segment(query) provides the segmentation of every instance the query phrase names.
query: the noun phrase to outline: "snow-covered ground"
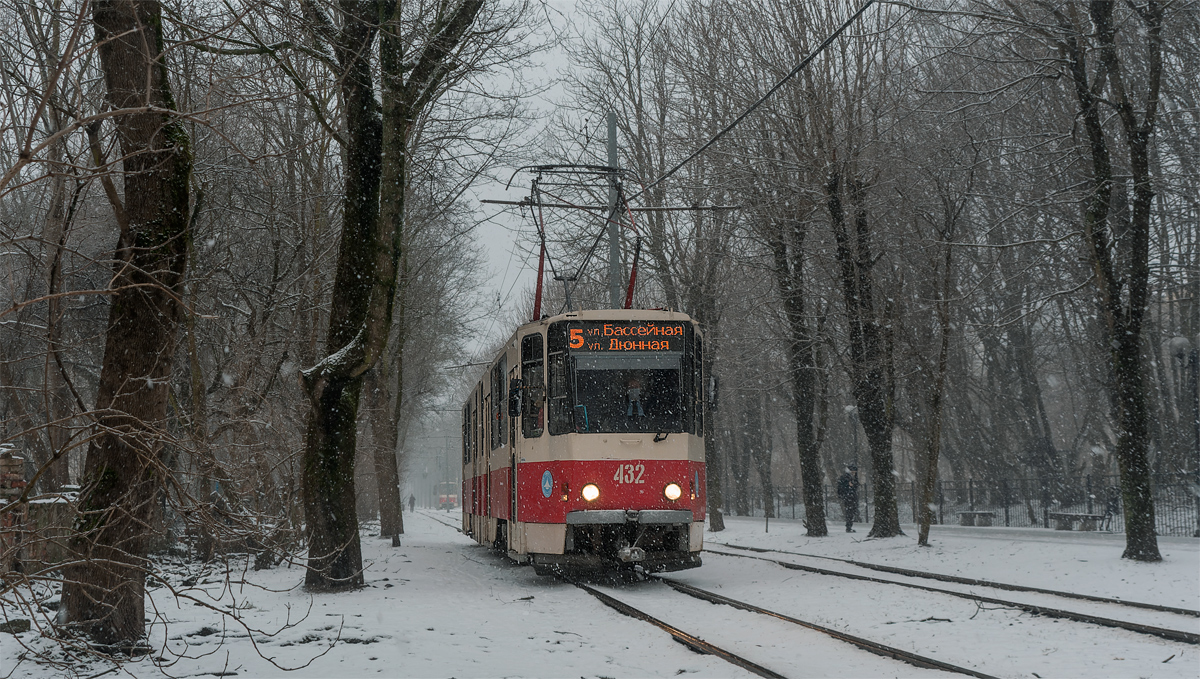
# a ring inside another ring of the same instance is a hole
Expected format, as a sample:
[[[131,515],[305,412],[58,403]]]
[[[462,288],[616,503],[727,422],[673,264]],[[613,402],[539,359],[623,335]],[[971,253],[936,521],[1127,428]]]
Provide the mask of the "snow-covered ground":
[[[930,548],[917,547],[915,525],[904,526],[907,537],[894,540],[866,540],[869,524],[856,524],[856,534],[846,534],[842,525],[829,524],[829,538],[807,538],[792,520],[770,520],[726,517],[726,530],[718,534],[706,533],[706,544],[715,547],[720,543],[792,551],[998,582],[1197,610],[1200,606],[1200,539],[1176,537],[1158,537],[1163,562],[1147,564],[1119,558],[1125,547],[1125,534],[1028,528],[933,526]]]
[[[713,657],[693,653],[656,628],[618,614],[576,588],[512,564],[447,527],[456,514],[408,514],[402,547],[365,536],[368,587],[350,593],[311,595],[299,587],[304,572],[296,566],[256,572],[233,568],[229,577],[246,583],[228,587],[223,569],[205,575],[187,593],[227,610],[234,606],[253,634],[204,606],[156,591],[146,609],[159,612],[151,634],[170,676],[437,677],[742,677],[749,673]],[[672,577],[811,621],[997,676],[1194,677],[1200,674],[1198,647],[1125,631],[1059,621],[919,591],[794,571],[747,559],[708,554],[704,566]],[[866,526],[853,535],[835,531],[825,539],[805,539],[797,522],[774,519],[765,533],[763,519],[728,518],[726,532],[705,535],[715,549],[717,542],[823,555],[1194,609],[1200,608],[1200,540],[1161,537],[1164,563],[1141,564],[1120,560],[1124,536],[1025,529],[934,527],[933,548],[917,548],[914,537],[865,541]],[[782,624],[765,625],[759,616],[688,600],[653,582],[606,590],[720,646],[726,646],[786,676],[925,676],[940,674],[875,656],[820,634]],[[63,670],[18,661],[27,648],[49,648],[35,630],[18,636],[0,635],[0,676],[58,677]],[[143,658],[108,676],[162,676],[155,664]],[[79,676],[90,677],[112,666],[96,661],[76,669]],[[1197,632],[1200,619],[1177,626]],[[1082,605],[1060,601],[1059,607],[1077,611]]]

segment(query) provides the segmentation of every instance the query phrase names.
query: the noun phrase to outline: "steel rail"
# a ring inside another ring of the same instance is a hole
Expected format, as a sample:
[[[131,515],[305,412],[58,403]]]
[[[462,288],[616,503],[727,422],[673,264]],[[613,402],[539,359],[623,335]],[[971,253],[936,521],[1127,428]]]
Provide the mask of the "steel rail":
[[[725,547],[761,553],[775,553],[840,562],[868,569],[908,576],[974,586],[981,586],[1010,591],[1021,591],[1058,596],[1060,597],[1151,610],[1195,617],[1200,617],[1200,611],[1140,602],[1123,600],[1078,593],[1060,591],[935,573],[869,563],[847,559],[782,550],[777,550],[713,542]]]
[[[1131,631],[1189,644],[1200,645],[1200,634],[1136,623],[1086,614],[1000,599],[922,585],[860,575],[846,573],[762,557],[706,549],[705,551],[713,554],[757,560],[776,564],[785,568],[850,579],[891,585],[944,594],[974,601],[1018,609],[1031,613]]]
[[[670,579],[657,576],[651,576],[680,592],[711,603],[722,604],[772,617],[820,632],[874,654],[902,661],[920,668],[933,669],[956,673],[983,679],[996,679],[990,675],[937,660],[832,629],[724,596]]]
[[[654,625],[667,632],[678,642],[700,653],[713,655],[762,677],[769,679],[787,679],[784,676],[731,652],[727,651],[677,628],[617,599],[563,575],[558,575],[559,578],[587,592],[609,607],[625,615]]]

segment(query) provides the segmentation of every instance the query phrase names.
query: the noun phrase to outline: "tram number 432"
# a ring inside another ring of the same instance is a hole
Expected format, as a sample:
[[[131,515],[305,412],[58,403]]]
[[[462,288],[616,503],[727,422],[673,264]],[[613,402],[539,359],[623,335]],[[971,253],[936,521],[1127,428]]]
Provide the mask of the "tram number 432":
[[[619,484],[644,484],[643,476],[645,469],[644,464],[625,464],[623,465],[618,465],[613,480]]]

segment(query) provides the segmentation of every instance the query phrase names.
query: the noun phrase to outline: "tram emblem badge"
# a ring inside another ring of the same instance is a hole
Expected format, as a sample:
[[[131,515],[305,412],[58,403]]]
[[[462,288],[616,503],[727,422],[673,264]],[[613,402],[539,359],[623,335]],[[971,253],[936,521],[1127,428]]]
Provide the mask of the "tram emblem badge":
[[[553,488],[553,480],[552,473],[547,469],[542,476],[541,485],[541,490],[544,497],[549,498]]]

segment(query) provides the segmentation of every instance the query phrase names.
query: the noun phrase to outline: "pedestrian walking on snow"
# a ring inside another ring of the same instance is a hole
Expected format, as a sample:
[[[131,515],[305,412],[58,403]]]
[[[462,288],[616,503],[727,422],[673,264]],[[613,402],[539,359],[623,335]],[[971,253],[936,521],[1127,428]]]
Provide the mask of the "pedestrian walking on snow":
[[[1101,530],[1106,530],[1112,533],[1115,517],[1120,511],[1120,489],[1115,486],[1108,488],[1105,513],[1101,526]]]
[[[410,494],[408,501],[410,512],[414,511],[416,499],[414,494]]]

